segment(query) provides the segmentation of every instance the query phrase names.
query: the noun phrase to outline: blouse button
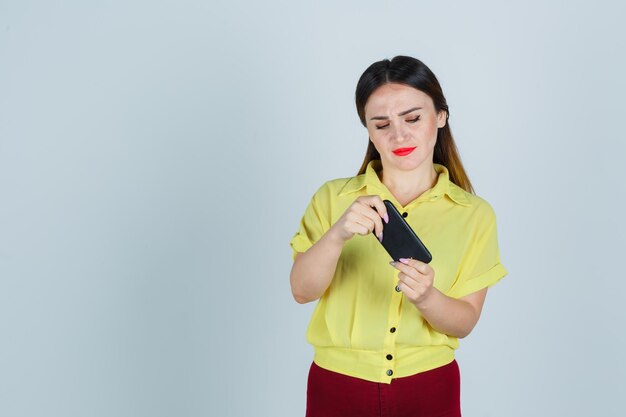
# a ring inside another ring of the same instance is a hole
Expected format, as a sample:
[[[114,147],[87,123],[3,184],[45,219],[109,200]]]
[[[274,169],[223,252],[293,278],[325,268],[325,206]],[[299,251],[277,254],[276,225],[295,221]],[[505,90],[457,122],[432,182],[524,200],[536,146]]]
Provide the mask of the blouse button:
[[[388,369],[386,373],[388,376],[392,376],[393,375],[393,371],[390,369],[389,370]]]
[[[392,360],[393,358],[394,357],[390,354],[387,354],[386,357],[387,360]]]
[[[403,212],[402,215],[404,218],[408,217],[408,213],[407,212]]]
[[[395,288],[396,293],[397,292],[400,292],[401,290],[398,284]]]
[[[391,333],[395,333],[396,329],[395,327],[392,327],[390,330]]]

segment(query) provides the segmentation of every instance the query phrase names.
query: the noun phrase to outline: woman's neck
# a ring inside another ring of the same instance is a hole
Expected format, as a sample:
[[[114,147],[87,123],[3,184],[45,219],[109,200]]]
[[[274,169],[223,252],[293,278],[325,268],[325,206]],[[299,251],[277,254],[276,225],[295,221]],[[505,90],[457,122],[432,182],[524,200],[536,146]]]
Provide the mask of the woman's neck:
[[[381,181],[388,189],[403,207],[414,200],[426,191],[430,189],[436,184],[438,176],[431,161],[430,163],[425,162],[413,170],[409,171],[394,170],[390,168],[384,168],[381,174],[382,176]]]

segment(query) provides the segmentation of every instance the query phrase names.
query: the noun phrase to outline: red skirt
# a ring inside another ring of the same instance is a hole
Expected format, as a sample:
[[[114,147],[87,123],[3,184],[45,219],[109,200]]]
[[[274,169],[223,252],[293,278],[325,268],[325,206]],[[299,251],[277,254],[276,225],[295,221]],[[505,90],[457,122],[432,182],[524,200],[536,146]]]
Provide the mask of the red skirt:
[[[307,389],[307,404],[306,417],[427,417],[460,417],[460,376],[457,362],[453,361],[448,365],[407,377],[393,379],[390,384],[370,382],[324,369],[313,363],[310,368]]]

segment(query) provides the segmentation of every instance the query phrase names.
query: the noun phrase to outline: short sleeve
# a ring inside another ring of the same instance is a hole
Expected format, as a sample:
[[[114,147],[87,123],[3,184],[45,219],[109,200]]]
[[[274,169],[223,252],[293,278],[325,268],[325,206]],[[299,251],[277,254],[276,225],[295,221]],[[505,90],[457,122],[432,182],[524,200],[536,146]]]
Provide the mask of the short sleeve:
[[[501,263],[497,237],[496,218],[492,208],[485,202],[485,206],[477,214],[476,226],[471,228],[472,232],[467,251],[461,263],[457,279],[447,295],[454,298],[460,298],[487,287],[492,286],[507,275],[507,271]]]
[[[317,242],[330,227],[329,192],[327,184],[323,184],[313,196],[305,211],[300,223],[299,229],[291,239],[290,244],[293,250],[293,260],[297,254],[307,251],[313,244]]]

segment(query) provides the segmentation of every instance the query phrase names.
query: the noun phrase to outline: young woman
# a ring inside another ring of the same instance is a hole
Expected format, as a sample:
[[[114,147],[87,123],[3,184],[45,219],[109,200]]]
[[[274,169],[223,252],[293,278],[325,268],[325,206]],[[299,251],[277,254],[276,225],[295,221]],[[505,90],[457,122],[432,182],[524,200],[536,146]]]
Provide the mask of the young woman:
[[[448,106],[437,79],[426,65],[414,58],[399,56],[372,64],[359,79],[356,90],[356,110],[370,137],[364,162],[357,176],[328,181],[319,188],[306,209],[298,231],[290,242],[295,256],[290,278],[293,296],[298,303],[306,303],[319,299],[307,331],[307,340],[315,347],[315,357],[309,373],[307,393],[307,416],[460,416],[460,377],[454,353],[461,339],[470,333],[479,319],[488,288],[507,274],[500,261],[494,212],[486,201],[475,195],[461,161],[450,130]],[[429,265],[410,258],[393,262],[375,237],[382,238],[388,218],[383,199],[391,200],[433,255]]]

